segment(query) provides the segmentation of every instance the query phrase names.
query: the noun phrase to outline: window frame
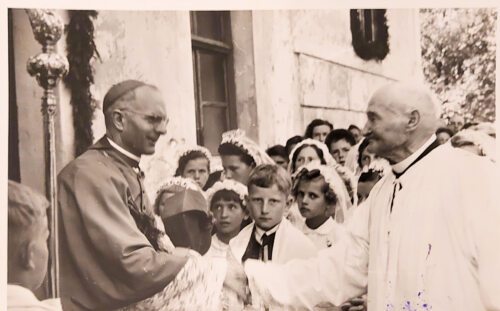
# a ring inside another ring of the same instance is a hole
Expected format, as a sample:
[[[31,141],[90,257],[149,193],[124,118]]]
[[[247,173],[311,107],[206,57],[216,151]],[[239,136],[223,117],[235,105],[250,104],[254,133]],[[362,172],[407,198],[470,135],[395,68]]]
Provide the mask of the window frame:
[[[206,130],[204,117],[203,108],[208,107],[212,107],[225,108],[226,111],[225,115],[226,119],[225,129],[229,130],[237,127],[236,120],[235,94],[234,65],[232,40],[231,31],[230,12],[226,11],[217,11],[221,13],[222,22],[221,20],[223,38],[224,42],[200,36],[196,34],[196,20],[195,15],[197,11],[190,11],[192,54],[195,103],[197,144],[205,146],[205,142],[204,131]],[[202,93],[200,55],[202,52],[224,56],[224,75],[223,80],[225,84],[225,101],[208,101],[202,99]],[[217,154],[216,150],[210,150],[214,155]]]

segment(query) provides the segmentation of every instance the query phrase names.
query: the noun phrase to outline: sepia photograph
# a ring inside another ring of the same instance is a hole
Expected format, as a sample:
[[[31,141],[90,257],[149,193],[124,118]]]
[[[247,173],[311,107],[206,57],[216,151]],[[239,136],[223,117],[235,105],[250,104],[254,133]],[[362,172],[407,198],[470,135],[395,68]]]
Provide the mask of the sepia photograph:
[[[496,157],[496,71],[498,8],[370,8],[214,10],[65,9],[48,7],[7,7],[8,69],[8,162],[6,264],[6,309],[13,310],[185,310],[477,311],[500,310],[500,211]]]

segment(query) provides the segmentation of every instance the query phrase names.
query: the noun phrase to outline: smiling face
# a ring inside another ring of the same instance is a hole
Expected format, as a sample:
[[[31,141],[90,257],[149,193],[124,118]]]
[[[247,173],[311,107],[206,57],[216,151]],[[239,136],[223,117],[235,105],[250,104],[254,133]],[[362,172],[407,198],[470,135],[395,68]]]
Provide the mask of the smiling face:
[[[331,130],[331,128],[327,125],[321,125],[314,127],[312,131],[312,139],[319,140],[317,141],[324,142],[326,138],[326,137]]]
[[[122,121],[121,138],[125,148],[136,155],[140,156],[144,154],[149,155],[154,153],[156,143],[162,134],[166,134],[166,110],[163,100],[159,91],[153,88],[146,86],[135,89],[135,100],[131,100],[127,107],[121,107],[122,116]]]
[[[268,230],[271,229],[281,222],[287,209],[289,204],[287,195],[280,191],[277,185],[273,184],[271,187],[267,188],[251,185],[248,190],[249,191],[248,210],[250,215],[258,227],[264,230]]]
[[[222,155],[221,158],[224,171],[225,178],[234,180],[246,185],[248,181],[248,178],[254,166],[251,166],[242,161],[240,155]]]
[[[306,146],[300,150],[295,161],[295,169],[299,168],[301,166],[316,160],[317,161],[321,161],[321,160],[316,150],[311,146]]]
[[[386,100],[383,96],[376,96],[370,100],[367,110],[367,120],[364,130],[365,136],[369,139],[369,143],[366,149],[371,152],[381,157],[384,157],[391,161],[394,151],[404,146],[408,139],[407,130],[408,118],[399,110],[395,107],[391,105],[390,101]]]
[[[208,168],[209,164],[206,158],[201,157],[194,159],[188,161],[182,173],[182,177],[189,178],[193,180],[202,188],[204,187],[208,179],[209,175],[209,170]]]

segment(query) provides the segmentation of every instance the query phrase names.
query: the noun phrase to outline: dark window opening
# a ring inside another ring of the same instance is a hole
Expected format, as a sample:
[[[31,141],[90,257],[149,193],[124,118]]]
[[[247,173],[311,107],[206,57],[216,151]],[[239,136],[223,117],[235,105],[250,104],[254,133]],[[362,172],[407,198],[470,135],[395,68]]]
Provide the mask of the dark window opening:
[[[350,11],[352,40],[353,48],[358,56],[365,60],[383,60],[389,52],[388,33],[386,14],[386,10],[382,9],[357,9]]]
[[[196,112],[197,136],[198,144],[207,147],[213,154],[217,154],[217,149],[220,143],[222,133],[236,127],[235,121],[234,96],[234,82],[231,33],[230,28],[230,17],[229,12],[211,11],[192,11],[190,15],[192,41],[193,71],[194,77]]]

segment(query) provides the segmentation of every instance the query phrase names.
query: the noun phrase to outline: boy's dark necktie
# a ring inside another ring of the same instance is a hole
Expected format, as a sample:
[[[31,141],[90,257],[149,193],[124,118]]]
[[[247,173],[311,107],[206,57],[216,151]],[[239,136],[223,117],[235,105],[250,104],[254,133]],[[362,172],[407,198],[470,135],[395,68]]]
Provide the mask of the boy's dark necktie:
[[[265,234],[262,237],[262,245],[256,240],[255,235],[255,227],[252,232],[251,237],[248,244],[244,254],[242,257],[242,262],[244,262],[248,259],[254,259],[258,260],[267,261],[272,260],[272,255],[273,247],[274,243],[275,233],[269,235]]]
[[[260,247],[260,260],[264,261],[264,262],[273,260],[272,259],[272,253],[274,244],[275,234],[275,233],[268,235],[265,233],[262,237],[262,244]]]

